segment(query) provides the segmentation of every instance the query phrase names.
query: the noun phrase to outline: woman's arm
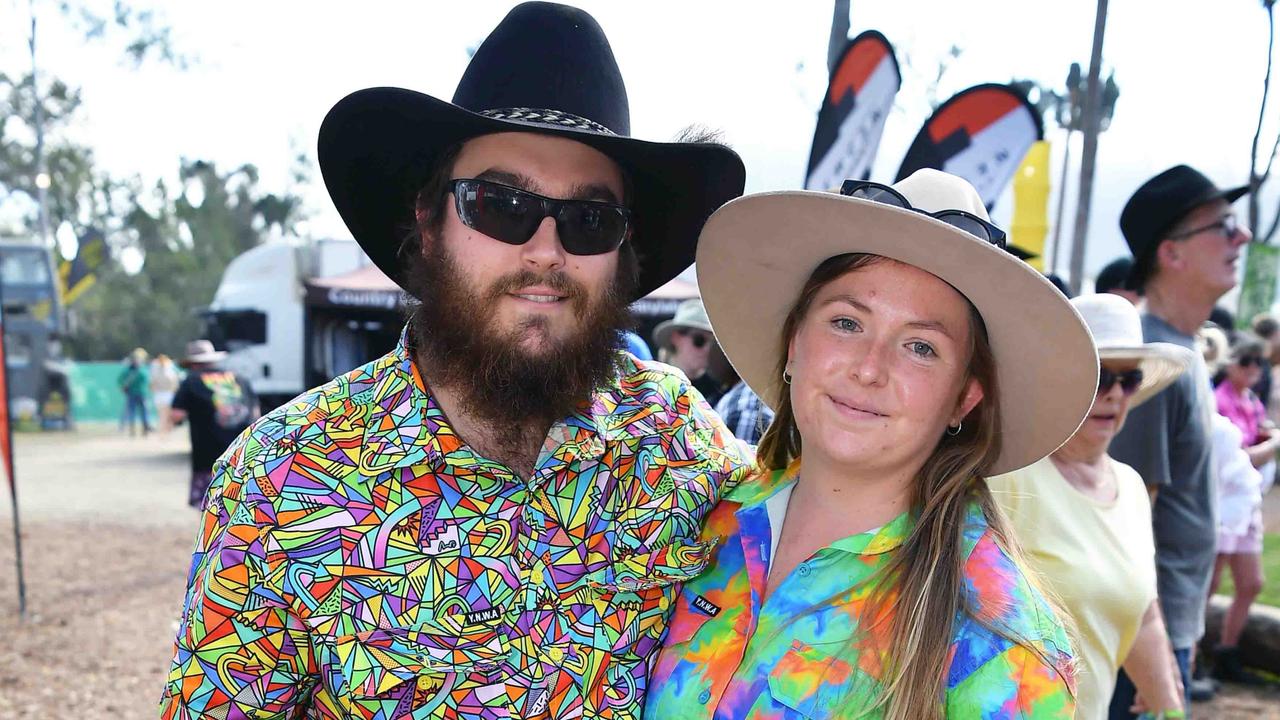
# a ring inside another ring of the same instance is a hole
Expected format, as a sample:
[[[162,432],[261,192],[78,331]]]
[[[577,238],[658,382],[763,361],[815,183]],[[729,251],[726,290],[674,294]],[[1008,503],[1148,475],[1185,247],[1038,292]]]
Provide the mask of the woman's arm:
[[[1168,639],[1166,630],[1157,600],[1152,600],[1145,613],[1134,643],[1122,665],[1124,670],[1135,684],[1143,706],[1150,711],[1182,709],[1183,692],[1180,678]]]
[[[1275,434],[1275,431],[1265,440],[1244,449],[1254,467],[1258,468],[1275,459],[1277,450],[1280,445],[1280,435]]]

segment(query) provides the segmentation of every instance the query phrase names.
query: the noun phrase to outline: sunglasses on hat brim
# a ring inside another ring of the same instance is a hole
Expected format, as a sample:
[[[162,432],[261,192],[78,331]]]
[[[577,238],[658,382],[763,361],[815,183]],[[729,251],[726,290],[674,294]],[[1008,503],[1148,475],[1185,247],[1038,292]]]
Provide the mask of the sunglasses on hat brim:
[[[448,185],[448,191],[453,193],[458,217],[468,227],[506,244],[522,245],[531,239],[545,218],[554,217],[560,243],[566,252],[575,255],[598,255],[616,250],[629,236],[631,225],[631,211],[623,206],[602,201],[550,198],[518,188],[491,181],[476,179],[453,179]]]
[[[913,211],[933,218],[952,226],[1006,251],[1006,233],[992,223],[966,211],[955,209],[949,209],[936,212],[930,212],[913,207],[908,199],[898,191],[888,185],[867,181],[846,180],[841,187],[840,194],[850,197],[861,199]]]

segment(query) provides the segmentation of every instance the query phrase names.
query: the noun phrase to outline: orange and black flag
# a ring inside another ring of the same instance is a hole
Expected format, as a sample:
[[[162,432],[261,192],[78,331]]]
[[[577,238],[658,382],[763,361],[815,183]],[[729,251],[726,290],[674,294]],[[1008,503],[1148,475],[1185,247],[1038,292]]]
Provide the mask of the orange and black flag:
[[[869,179],[885,123],[901,84],[901,74],[892,46],[882,33],[869,29],[851,40],[830,76],[828,88],[818,115],[804,187],[816,190],[839,188],[846,179]]]
[[[976,188],[989,210],[1008,185],[1024,157],[1035,142],[1043,138],[1043,120],[1023,93],[1008,85],[983,84],[961,91],[940,106],[926,122],[910,147],[895,180],[900,181],[921,168],[938,169],[964,178]]]

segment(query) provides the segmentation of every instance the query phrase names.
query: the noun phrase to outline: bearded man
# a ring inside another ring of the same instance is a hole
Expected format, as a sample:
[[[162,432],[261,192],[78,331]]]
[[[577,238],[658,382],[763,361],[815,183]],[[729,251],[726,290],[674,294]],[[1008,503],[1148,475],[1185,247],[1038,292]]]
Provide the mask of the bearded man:
[[[162,707],[165,718],[631,718],[639,716],[650,668],[680,582],[703,571],[710,548],[697,540],[703,517],[751,461],[684,376],[668,366],[643,362],[618,350],[629,303],[672,278],[693,261],[698,231],[713,209],[742,192],[745,171],[733,151],[713,142],[649,143],[629,138],[629,107],[616,61],[600,26],[585,12],[559,5],[529,2],[514,9],[476,52],[451,103],[399,88],[373,88],[350,95],[333,107],[320,130],[319,161],[334,204],[367,254],[417,301],[399,346],[388,355],[312,391],[257,421],[219,461],[208,497]]]

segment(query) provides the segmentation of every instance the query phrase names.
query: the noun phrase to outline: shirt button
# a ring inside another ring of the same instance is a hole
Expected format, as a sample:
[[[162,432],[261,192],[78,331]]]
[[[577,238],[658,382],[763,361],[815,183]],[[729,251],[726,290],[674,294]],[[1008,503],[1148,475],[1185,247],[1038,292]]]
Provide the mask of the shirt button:
[[[659,602],[659,608],[664,611],[668,609],[670,602],[665,594],[660,597]]]
[[[542,585],[544,578],[544,574],[540,566],[535,566],[530,574],[530,579],[533,584],[538,585]]]
[[[798,566],[797,570],[798,574],[802,577],[807,577],[810,573],[810,568],[807,563],[803,563]]]
[[[709,702],[711,695],[709,691],[704,690],[699,696],[698,699],[699,703],[704,705]]]

